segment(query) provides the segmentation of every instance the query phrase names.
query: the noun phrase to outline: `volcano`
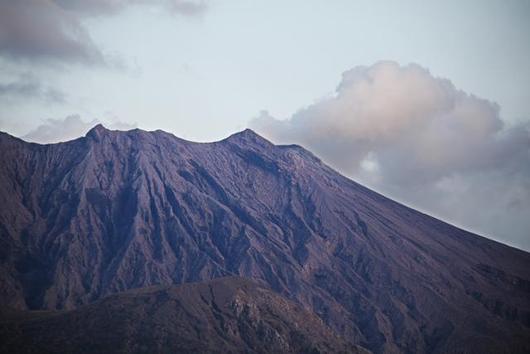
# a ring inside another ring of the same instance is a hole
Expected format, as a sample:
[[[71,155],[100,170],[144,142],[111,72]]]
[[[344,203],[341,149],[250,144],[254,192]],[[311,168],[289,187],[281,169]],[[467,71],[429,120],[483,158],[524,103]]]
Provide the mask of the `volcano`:
[[[111,131],[98,124],[82,138],[58,144],[38,145],[0,132],[0,297],[3,335],[45,310],[44,321],[51,321],[48,316],[62,316],[68,324],[75,318],[98,324],[97,318],[82,314],[104,314],[103,308],[119,309],[115,299],[131,299],[130,290],[166,307],[169,295],[139,288],[164,287],[216,279],[249,278],[271,290],[250,292],[251,296],[274,296],[287,312],[300,307],[311,329],[301,329],[305,345],[293,340],[291,347],[303,352],[306,344],[321,351],[348,351],[346,343],[377,353],[530,353],[530,254],[471,233],[397,203],[342,176],[304,148],[296,145],[275,145],[248,129],[215,143],[194,143],[162,131]],[[256,309],[256,319],[265,319],[280,308],[276,306]],[[216,328],[206,310],[197,312],[207,328]],[[213,343],[226,332],[211,330],[203,333]],[[290,329],[301,320],[294,314],[285,314]],[[132,300],[122,302],[136,314],[139,305]],[[241,335],[225,339],[235,349]],[[239,282],[230,281],[230,294],[236,294]],[[321,337],[308,334],[321,331]]]

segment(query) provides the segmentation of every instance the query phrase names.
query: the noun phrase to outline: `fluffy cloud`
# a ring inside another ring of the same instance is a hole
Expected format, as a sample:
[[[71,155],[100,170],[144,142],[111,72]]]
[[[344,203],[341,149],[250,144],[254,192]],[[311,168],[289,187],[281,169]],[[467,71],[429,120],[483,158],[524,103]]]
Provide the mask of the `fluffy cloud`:
[[[27,141],[42,143],[52,143],[71,140],[77,138],[86,134],[86,132],[99,123],[103,123],[108,129],[126,130],[135,129],[137,125],[117,121],[109,122],[102,122],[96,119],[89,122],[86,122],[81,119],[79,115],[70,115],[63,119],[47,119],[44,123],[21,138]]]
[[[32,61],[51,60],[82,63],[87,64],[104,64],[106,60],[104,55],[93,41],[83,24],[83,18],[90,16],[112,15],[120,12],[132,5],[142,5],[157,6],[182,15],[196,15],[202,13],[206,7],[204,1],[166,0],[151,1],[143,0],[93,0],[89,1],[75,0],[0,0],[0,55],[13,60],[27,59]]]
[[[417,65],[401,66],[393,62],[381,62],[369,67],[357,67],[344,73],[335,94],[299,111],[287,120],[277,120],[264,112],[250,123],[251,127],[272,140],[281,143],[298,143],[313,151],[342,172],[390,196],[456,223],[520,246],[530,248],[528,233],[530,223],[525,215],[530,215],[530,128],[529,124],[507,127],[499,115],[499,108],[496,104],[456,89],[450,81],[434,77],[425,69]],[[477,213],[476,207],[486,202],[485,210]]]

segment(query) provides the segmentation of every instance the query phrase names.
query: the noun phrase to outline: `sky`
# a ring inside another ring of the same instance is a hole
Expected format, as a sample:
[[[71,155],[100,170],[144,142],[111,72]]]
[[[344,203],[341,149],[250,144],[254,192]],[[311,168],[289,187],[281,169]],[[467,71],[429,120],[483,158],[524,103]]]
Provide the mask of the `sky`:
[[[26,140],[44,143],[62,141],[81,136],[99,121],[111,129],[162,129],[193,141],[216,141],[248,126],[275,143],[299,143],[342,173],[401,202],[475,232],[530,251],[530,23],[530,1],[329,1],[157,0],[0,0],[0,129]]]

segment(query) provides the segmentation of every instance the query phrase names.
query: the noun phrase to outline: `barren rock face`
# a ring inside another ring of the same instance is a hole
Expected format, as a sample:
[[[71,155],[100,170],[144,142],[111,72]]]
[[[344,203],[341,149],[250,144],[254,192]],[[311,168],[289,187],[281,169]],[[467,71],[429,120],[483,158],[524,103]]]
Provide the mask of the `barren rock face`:
[[[167,285],[237,275],[259,280],[318,315],[339,334],[375,352],[521,352],[530,351],[530,254],[464,231],[392,201],[345,178],[299,146],[275,146],[248,129],[217,143],[192,143],[161,131],[149,132],[138,130],[119,132],[96,126],[83,138],[65,143],[46,145],[31,144],[0,133],[0,303],[19,309],[73,309],[119,291],[160,284]]]
[[[227,277],[206,282],[166,287],[159,286],[133,290],[110,296],[101,301],[69,311],[55,311],[31,313],[20,313],[12,312],[4,315],[3,329],[0,333],[0,351],[7,353],[165,353],[362,353],[365,352],[334,334],[316,315],[304,310],[298,305],[249,280],[235,277]]]

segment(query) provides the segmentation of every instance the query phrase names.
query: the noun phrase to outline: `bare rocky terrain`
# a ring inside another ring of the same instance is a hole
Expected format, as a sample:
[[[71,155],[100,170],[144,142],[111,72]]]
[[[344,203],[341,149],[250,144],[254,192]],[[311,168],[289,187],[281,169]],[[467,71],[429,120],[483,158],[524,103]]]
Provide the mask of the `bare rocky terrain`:
[[[98,125],[84,137],[64,143],[43,145],[29,143],[0,132],[0,302],[5,310],[75,310],[85,313],[103,298],[128,290],[158,285],[166,286],[235,275],[254,279],[320,317],[337,335],[376,353],[530,353],[530,254],[457,228],[392,201],[340,175],[301,146],[276,146],[248,129],[216,143],[192,143],[161,131],[110,131]]]
[[[243,278],[229,277],[206,282],[167,287],[150,287],[120,293],[75,310],[26,312],[12,312],[4,315],[0,340],[0,351],[7,353],[315,353],[365,353],[337,336],[315,315],[267,289]]]

